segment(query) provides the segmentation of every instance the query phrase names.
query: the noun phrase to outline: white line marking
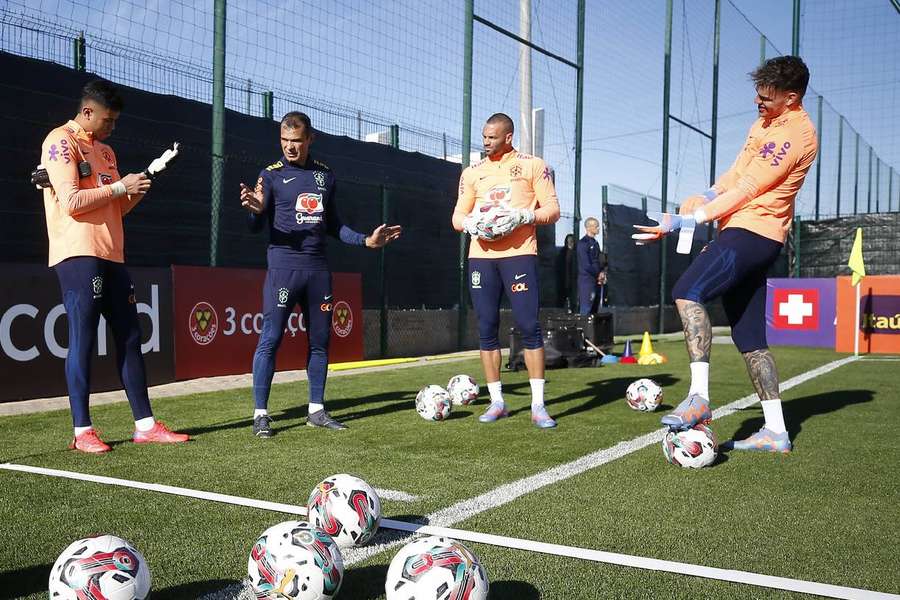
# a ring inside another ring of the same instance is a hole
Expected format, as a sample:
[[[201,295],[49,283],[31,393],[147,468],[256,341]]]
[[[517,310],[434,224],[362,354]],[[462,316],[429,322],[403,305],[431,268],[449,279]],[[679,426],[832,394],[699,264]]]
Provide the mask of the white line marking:
[[[267,501],[173,486],[128,480],[124,479],[73,472],[34,466],[9,463],[2,463],[0,469],[46,475],[51,476],[151,491],[224,503],[292,514],[306,515],[306,508],[288,504]]]
[[[380,500],[386,500],[406,502],[414,502],[422,499],[418,496],[414,495],[402,491],[378,488],[374,488]]]
[[[733,570],[723,569],[540,542],[447,528],[452,524],[507,503],[523,495],[620,458],[661,440],[666,430],[660,429],[515,482],[503,485],[477,497],[457,503],[426,517],[426,525],[383,519],[381,524],[383,528],[406,533],[378,534],[384,541],[375,545],[345,550],[344,565],[350,566],[401,543],[413,533],[444,535],[458,539],[614,564],[664,571],[847,599],[868,598],[896,599],[900,596],[864,590]],[[170,486],[7,463],[0,464],[0,468],[123,486],[240,505],[300,515],[306,515],[305,507],[264,501]],[[846,357],[826,364],[785,381],[779,386],[782,392],[858,359],[858,357]],[[757,394],[752,394],[713,411],[714,418],[721,418],[758,402]]]

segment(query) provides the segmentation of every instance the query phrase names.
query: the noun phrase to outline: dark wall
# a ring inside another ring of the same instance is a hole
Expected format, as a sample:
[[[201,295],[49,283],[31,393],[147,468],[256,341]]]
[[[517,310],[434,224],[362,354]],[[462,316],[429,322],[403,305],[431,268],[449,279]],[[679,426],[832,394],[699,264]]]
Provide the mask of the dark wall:
[[[801,221],[799,239],[795,242],[799,250],[800,272],[801,277],[827,277],[850,274],[847,265],[858,227],[863,228],[863,255],[867,275],[900,275],[900,213],[890,213],[855,215],[819,221]]]
[[[458,299],[458,235],[449,226],[460,170],[457,164],[372,143],[319,133],[311,153],[334,169],[338,183],[337,196],[342,217],[355,230],[368,232],[382,222],[382,186],[386,187],[388,221],[404,226],[404,235],[385,252],[386,297],[391,307],[451,307]],[[133,266],[209,265],[211,206],[211,105],[176,97],[146,92],[122,86],[126,106],[108,143],[115,149],[122,174],[142,170],[175,140],[181,142],[182,152],[172,169],[155,181],[151,193],[126,219],[126,261]],[[0,113],[6,140],[0,146],[0,180],[6,192],[0,200],[0,249],[7,261],[41,263],[47,260],[47,242],[42,195],[28,183],[28,176],[39,160],[40,146],[48,131],[75,116],[80,88],[94,76],[49,63],[0,52],[0,72],[9,74],[0,85]],[[280,157],[277,122],[226,111],[226,169],[220,219],[219,266],[265,267],[266,235],[247,232],[245,212],[238,202],[239,182],[254,183],[260,170]],[[369,307],[379,306],[379,252],[346,246],[334,239],[329,246],[329,259],[335,271],[363,273],[364,304]],[[553,227],[540,231],[544,287],[552,294]]]

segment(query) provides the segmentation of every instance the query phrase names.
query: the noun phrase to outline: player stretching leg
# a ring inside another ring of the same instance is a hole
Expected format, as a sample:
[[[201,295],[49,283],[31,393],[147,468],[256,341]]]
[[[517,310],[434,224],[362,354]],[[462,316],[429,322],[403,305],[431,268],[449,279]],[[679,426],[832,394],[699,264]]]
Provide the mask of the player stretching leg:
[[[295,305],[299,304],[307,324],[308,345],[307,370],[309,385],[309,401],[307,425],[338,430],[347,428],[324,411],[324,394],[327,372],[333,301],[330,273],[325,254],[327,234],[351,245],[379,248],[401,236],[401,227],[381,224],[368,237],[343,225],[336,207],[334,174],[326,165],[308,155],[314,139],[314,132],[308,116],[299,112],[290,112],[281,120],[280,139],[283,157],[261,171],[254,190],[241,183],[240,200],[248,211],[251,230],[258,231],[267,225],[270,239],[267,254],[268,269],[263,289],[264,318],[262,330],[253,361],[253,387],[255,404],[253,430],[257,437],[271,437],[273,432],[267,406],[275,365],[275,356],[282,339],[287,321]]]
[[[789,452],[792,446],[784,423],[775,361],[768,349],[765,332],[766,273],[780,253],[792,222],[795,198],[817,154],[818,145],[815,129],[801,102],[809,79],[809,70],[799,57],[785,56],[770,59],[750,75],[755,85],[759,119],[751,126],[746,143],[732,166],[705,194],[689,197],[680,207],[680,215],[663,215],[658,227],[639,227],[644,232],[634,236],[641,243],[655,239],[691,220],[699,224],[718,220],[720,232],[718,239],[707,246],[683,274],[672,291],[682,321],[691,367],[691,387],[687,398],[671,413],[662,418],[662,423],[673,428],[686,428],[710,419],[708,381],[712,326],[704,304],[720,296],[732,329],[732,338],[744,358],[750,378],[761,402],[765,419],[765,427],[745,440],[731,442],[722,446],[743,450]]]
[[[150,405],[141,346],[141,333],[136,309],[133,284],[124,263],[124,242],[123,219],[143,198],[150,188],[152,175],[165,168],[165,156],[174,150],[154,161],[145,173],[132,173],[120,178],[116,157],[111,147],[103,143],[112,133],[123,106],[122,98],[114,85],[104,80],[93,80],[83,87],[79,110],[74,119],[50,132],[44,140],[41,156],[49,181],[43,191],[49,243],[49,263],[58,276],[69,325],[69,347],[65,363],[65,373],[74,427],[74,437],[70,448],[89,453],[102,453],[110,450],[93,428],[89,412],[90,368],[100,315],[104,315],[112,329],[117,347],[117,367],[135,420],[134,443],[177,443],[189,440],[188,435],[171,432],[162,422],[155,421]]]
[[[544,353],[539,321],[539,297],[537,247],[534,226],[555,223],[559,218],[559,206],[550,171],[542,159],[517,152],[512,145],[514,124],[506,114],[496,113],[488,119],[483,129],[483,139],[487,158],[465,169],[460,180],[458,200],[451,219],[455,230],[468,232],[472,237],[469,252],[470,293],[478,320],[481,358],[491,402],[487,411],[478,419],[482,422],[492,422],[508,415],[502,395],[500,376],[501,355],[498,336],[500,303],[503,293],[509,298],[515,323],[522,334],[525,358],[532,394],[532,421],[540,428],[556,427],[556,423],[548,414],[544,405]],[[478,217],[480,208],[503,202],[511,207],[490,232],[479,226]]]

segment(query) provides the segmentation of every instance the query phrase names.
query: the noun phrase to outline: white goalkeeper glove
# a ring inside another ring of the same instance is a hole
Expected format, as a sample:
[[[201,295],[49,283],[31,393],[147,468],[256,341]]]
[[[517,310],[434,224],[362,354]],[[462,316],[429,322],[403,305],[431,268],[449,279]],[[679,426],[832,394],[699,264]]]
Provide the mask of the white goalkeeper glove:
[[[676,215],[668,213],[652,212],[647,213],[648,218],[660,224],[656,226],[649,226],[633,225],[641,232],[631,235],[637,245],[644,245],[657,241],[670,232],[681,229],[676,249],[678,254],[689,254],[692,246],[694,231],[697,224],[703,224],[706,220],[704,209],[697,209],[693,215]]]
[[[178,156],[179,150],[179,143],[175,142],[172,148],[165,150],[161,156],[153,160],[144,172],[146,176],[152,179],[167,168],[172,161]]]
[[[480,233],[478,226],[478,217],[475,213],[471,213],[465,217],[462,224],[464,231],[473,237],[478,237]]]
[[[502,237],[510,233],[519,226],[533,223],[535,218],[533,211],[526,209],[511,209],[507,214],[499,216],[496,220],[493,229],[496,238]]]

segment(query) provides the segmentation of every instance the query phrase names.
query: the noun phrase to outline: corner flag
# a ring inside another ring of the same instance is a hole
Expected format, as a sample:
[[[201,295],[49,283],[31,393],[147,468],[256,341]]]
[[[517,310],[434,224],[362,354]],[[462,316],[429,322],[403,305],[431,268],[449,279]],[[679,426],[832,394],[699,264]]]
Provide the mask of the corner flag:
[[[857,228],[856,236],[852,248],[849,260],[848,265],[852,272],[852,285],[857,286],[862,278],[866,275],[862,251],[862,228]]]

